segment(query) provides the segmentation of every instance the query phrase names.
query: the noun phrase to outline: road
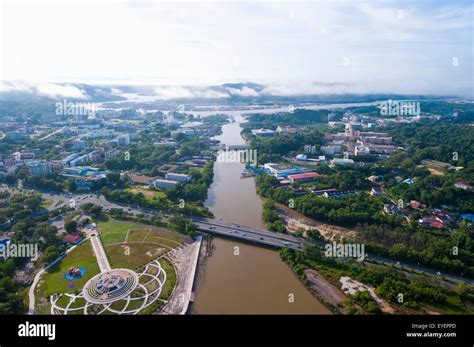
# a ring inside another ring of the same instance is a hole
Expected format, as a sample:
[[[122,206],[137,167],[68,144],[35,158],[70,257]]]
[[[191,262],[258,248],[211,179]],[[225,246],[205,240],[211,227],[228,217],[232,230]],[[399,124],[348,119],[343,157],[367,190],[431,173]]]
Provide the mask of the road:
[[[322,249],[326,243],[322,241],[316,242],[286,234],[279,234],[260,229],[198,217],[189,218],[197,225],[199,231],[238,239],[249,242],[278,248],[287,247],[301,251],[303,244],[315,244]],[[69,204],[70,199],[73,198],[77,206],[88,203],[93,203],[102,206],[105,211],[115,208],[120,208],[130,214],[141,215],[149,217],[160,215],[163,218],[163,214],[149,209],[137,207],[130,207],[130,205],[114,203],[106,200],[103,196],[99,196],[92,194],[64,194],[42,193],[44,197]],[[381,257],[370,254],[366,257],[366,261],[375,261],[383,263],[387,265],[394,265],[402,269],[430,275],[441,276],[455,282],[463,282],[469,284],[474,284],[474,280],[455,275],[444,273],[434,269],[394,260],[389,258]],[[166,214],[171,215],[172,213],[166,211]]]
[[[191,218],[199,231],[210,233],[226,237],[234,238],[245,241],[260,244],[277,248],[287,247],[296,250],[302,250],[302,247],[305,242],[304,240],[287,234],[281,234],[260,229],[252,228],[235,224],[219,222],[202,218],[195,218]]]

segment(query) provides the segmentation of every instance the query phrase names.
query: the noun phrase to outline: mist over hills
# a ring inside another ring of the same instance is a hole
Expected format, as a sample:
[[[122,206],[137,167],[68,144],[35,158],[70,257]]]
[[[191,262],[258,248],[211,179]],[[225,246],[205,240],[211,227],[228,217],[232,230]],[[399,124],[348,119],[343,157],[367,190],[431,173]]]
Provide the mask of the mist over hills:
[[[58,100],[81,101],[85,102],[104,103],[111,107],[126,106],[155,107],[181,104],[194,105],[218,105],[229,106],[260,105],[264,106],[315,103],[332,103],[371,102],[390,99],[406,99],[429,100],[455,98],[455,96],[407,95],[384,93],[363,93],[351,92],[350,85],[338,83],[326,83],[316,82],[308,86],[267,85],[250,82],[227,83],[218,85],[204,86],[162,86],[140,85],[96,85],[80,83],[52,83],[0,82],[0,114],[31,111],[33,109],[37,112],[48,112]]]

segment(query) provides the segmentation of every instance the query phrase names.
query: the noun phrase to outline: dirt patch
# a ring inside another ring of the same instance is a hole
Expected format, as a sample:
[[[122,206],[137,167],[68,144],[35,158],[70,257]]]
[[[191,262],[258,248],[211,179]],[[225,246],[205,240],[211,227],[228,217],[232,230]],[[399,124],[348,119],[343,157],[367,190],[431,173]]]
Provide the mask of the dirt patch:
[[[431,168],[432,167],[428,167],[427,166],[428,172],[429,170],[432,175],[440,176],[444,176],[445,174],[445,173],[437,169]]]
[[[379,305],[381,309],[384,313],[394,314],[395,312],[394,308],[385,300],[381,298],[375,293],[375,289],[372,287],[364,284],[347,276],[342,276],[339,281],[341,282],[344,293],[350,295],[354,295],[358,291],[368,291],[372,297]]]
[[[305,269],[304,272],[306,276],[307,281],[306,285],[310,292],[317,297],[322,301],[328,303],[336,310],[340,313],[344,313],[343,306],[344,301],[346,297],[340,290],[340,289],[333,285],[329,282],[320,274],[316,270],[312,269]]]

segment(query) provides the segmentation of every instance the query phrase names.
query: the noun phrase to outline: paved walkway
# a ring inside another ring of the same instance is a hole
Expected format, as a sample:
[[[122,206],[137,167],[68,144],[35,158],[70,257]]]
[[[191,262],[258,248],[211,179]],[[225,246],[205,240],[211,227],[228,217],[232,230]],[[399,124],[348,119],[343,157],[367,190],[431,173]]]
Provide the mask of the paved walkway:
[[[101,241],[99,236],[98,235],[98,231],[95,226],[93,229],[84,229],[84,231],[90,238],[93,249],[95,255],[101,272],[106,272],[111,270],[111,268]]]

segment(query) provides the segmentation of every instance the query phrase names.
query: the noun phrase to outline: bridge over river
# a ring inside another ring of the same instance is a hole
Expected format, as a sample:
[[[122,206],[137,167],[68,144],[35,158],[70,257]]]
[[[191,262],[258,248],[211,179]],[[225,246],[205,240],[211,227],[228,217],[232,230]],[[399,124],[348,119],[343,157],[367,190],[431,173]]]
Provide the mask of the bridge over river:
[[[241,225],[233,223],[229,223],[198,217],[192,217],[193,222],[199,231],[216,235],[276,248],[280,248],[287,247],[294,250],[302,250],[304,244],[313,245],[323,249],[327,242],[323,241],[315,241],[287,234],[278,233],[256,228]],[[472,285],[474,284],[474,280],[470,278],[440,272],[428,267],[403,262],[373,254],[365,253],[365,261],[378,262],[393,266],[402,269],[437,276],[441,276],[456,282],[463,282]]]
[[[301,250],[304,243],[312,243],[308,240],[291,235],[273,232],[261,229],[244,226],[232,223],[226,223],[221,221],[209,220],[204,218],[194,217],[192,219],[198,230],[202,232],[211,233],[217,235],[231,238],[272,247],[279,248],[287,247],[296,250]]]

